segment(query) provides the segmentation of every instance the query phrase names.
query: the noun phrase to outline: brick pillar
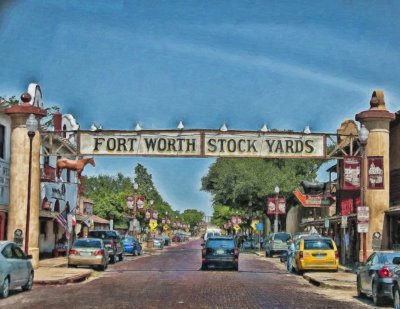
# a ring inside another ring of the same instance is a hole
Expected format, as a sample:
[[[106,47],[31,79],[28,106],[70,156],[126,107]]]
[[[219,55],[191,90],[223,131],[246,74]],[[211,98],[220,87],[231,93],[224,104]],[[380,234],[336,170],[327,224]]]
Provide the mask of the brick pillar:
[[[12,106],[4,111],[11,116],[11,127],[10,190],[10,197],[8,218],[7,237],[9,240],[13,240],[15,230],[19,229],[23,231],[23,237],[25,242],[26,236],[27,202],[28,198],[27,194],[29,167],[29,153],[30,143],[26,128],[26,121],[30,114],[34,114],[38,120],[46,114],[45,110],[29,104],[31,97],[27,92],[20,97],[24,103]],[[39,239],[40,180],[40,163],[39,159],[40,153],[40,134],[38,130],[33,138],[32,149],[31,193],[30,199],[29,248],[28,252],[32,255],[32,263],[34,268],[38,268],[39,256],[39,249],[38,245]]]
[[[373,156],[382,156],[384,161],[384,189],[379,190],[375,189],[368,189],[368,183],[366,184],[365,201],[370,210],[370,218],[369,231],[367,234],[367,257],[372,253],[372,236],[374,232],[379,232],[383,236],[385,213],[389,208],[390,171],[389,166],[389,126],[391,121],[395,119],[395,115],[386,110],[383,91],[377,90],[373,92],[370,104],[370,109],[357,114],[355,118],[369,130],[368,142],[365,150],[366,157]],[[365,173],[367,173],[367,167],[365,167]],[[368,182],[366,175],[364,179]]]

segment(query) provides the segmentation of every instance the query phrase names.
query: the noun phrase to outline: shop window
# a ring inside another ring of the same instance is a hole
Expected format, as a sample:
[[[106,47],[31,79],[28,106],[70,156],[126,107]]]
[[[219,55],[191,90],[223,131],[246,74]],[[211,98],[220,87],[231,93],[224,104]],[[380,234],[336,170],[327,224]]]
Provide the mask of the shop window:
[[[58,227],[59,229],[57,221],[55,219],[53,222],[53,232],[56,236],[58,233]]]
[[[1,125],[0,126],[0,158],[5,159],[5,126]]]

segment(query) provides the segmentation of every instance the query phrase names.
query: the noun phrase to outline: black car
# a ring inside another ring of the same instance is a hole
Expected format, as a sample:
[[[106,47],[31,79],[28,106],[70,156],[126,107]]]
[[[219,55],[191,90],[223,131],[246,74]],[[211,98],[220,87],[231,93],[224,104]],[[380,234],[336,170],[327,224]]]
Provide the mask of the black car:
[[[239,249],[236,245],[235,241],[233,237],[221,236],[214,236],[209,238],[208,238],[206,242],[201,245],[203,246],[202,253],[202,264],[201,269],[204,270],[211,268],[231,268],[238,271],[239,257]]]
[[[393,276],[395,268],[400,264],[400,252],[390,251],[378,251],[371,254],[364,265],[357,270],[357,293],[358,297],[362,297],[366,295],[372,296],[374,305],[378,306],[386,299],[393,300]]]
[[[94,231],[89,231],[88,236],[89,237],[94,238],[98,238],[102,239],[107,250],[109,254],[110,259],[110,263],[114,263],[116,262],[116,258],[118,255],[119,261],[122,261],[124,257],[124,248],[122,240],[122,238],[117,231],[111,230],[92,230]]]

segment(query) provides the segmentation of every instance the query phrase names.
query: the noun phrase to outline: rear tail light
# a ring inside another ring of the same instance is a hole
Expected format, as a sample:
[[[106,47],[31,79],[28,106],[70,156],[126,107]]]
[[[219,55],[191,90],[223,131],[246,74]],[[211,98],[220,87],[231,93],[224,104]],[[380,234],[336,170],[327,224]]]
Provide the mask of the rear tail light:
[[[388,278],[392,277],[393,274],[392,273],[388,267],[386,266],[378,270],[378,273],[379,277],[384,278]]]
[[[335,259],[339,259],[339,252],[337,251],[335,251]]]
[[[303,251],[299,251],[299,258],[302,259],[303,259],[304,255],[303,256]]]
[[[94,255],[97,255],[95,256],[99,255],[103,255],[104,251],[102,250],[98,250],[94,252]]]
[[[69,251],[69,255],[73,255],[77,254],[77,251],[74,249],[70,249]]]

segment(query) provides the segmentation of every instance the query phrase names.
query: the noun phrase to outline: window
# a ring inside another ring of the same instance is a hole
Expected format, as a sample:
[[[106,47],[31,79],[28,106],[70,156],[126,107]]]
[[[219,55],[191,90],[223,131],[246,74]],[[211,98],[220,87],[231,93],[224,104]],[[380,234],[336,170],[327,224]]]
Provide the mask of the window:
[[[10,244],[4,248],[2,252],[2,255],[6,258],[12,258],[13,254],[12,253],[12,245]]]
[[[25,256],[21,249],[18,247],[14,245],[13,244],[12,249],[13,258],[17,259],[21,259],[25,258]]]
[[[77,239],[73,245],[74,247],[95,248],[101,248],[101,241],[97,240],[85,239],[79,239],[78,241]]]
[[[40,234],[44,234],[45,239],[46,237],[46,230],[47,222],[45,221],[41,221],[40,224]]]
[[[234,242],[233,240],[217,239],[212,239],[207,242],[207,247],[210,248],[233,248],[235,247]]]
[[[332,241],[329,239],[318,239],[316,240],[305,240],[304,243],[304,249],[307,250],[332,250],[334,249]]]
[[[0,126],[0,158],[5,159],[5,126],[1,125]]]
[[[65,139],[66,137],[66,135],[67,127],[64,123],[63,127],[63,131],[62,134]]]

